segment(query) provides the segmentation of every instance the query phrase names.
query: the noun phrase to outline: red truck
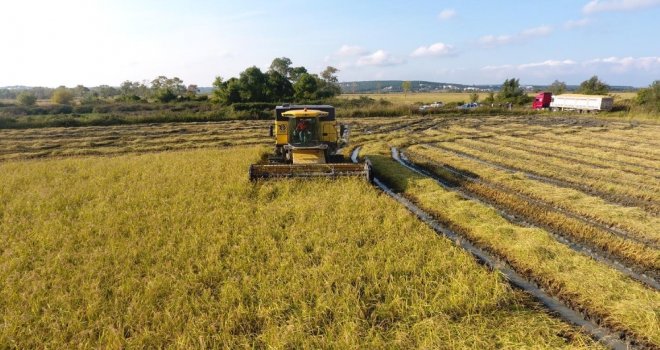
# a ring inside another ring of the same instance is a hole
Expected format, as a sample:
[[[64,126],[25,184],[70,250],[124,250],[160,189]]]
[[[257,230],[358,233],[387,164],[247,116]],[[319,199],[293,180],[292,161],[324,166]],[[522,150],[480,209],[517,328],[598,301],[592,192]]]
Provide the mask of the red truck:
[[[537,94],[532,105],[533,110],[534,109],[538,109],[549,108],[552,98],[552,93],[548,92],[542,92]]]
[[[564,94],[554,96],[549,92],[542,92],[537,94],[532,105],[533,110],[548,108],[554,111],[557,110],[566,110],[582,112],[589,112],[608,111],[613,108],[613,100],[612,96],[602,95]]]

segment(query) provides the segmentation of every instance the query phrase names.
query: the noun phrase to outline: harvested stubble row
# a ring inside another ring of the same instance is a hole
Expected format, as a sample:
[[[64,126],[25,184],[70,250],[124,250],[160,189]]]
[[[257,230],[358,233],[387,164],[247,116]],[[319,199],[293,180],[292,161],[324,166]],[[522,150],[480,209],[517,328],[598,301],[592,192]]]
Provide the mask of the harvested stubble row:
[[[574,162],[595,167],[614,169],[621,172],[645,176],[649,180],[653,179],[657,180],[660,176],[656,173],[658,169],[645,165],[645,162],[635,163],[630,158],[613,157],[609,157],[598,149],[592,149],[588,152],[576,152],[575,148],[565,146],[559,143],[554,144],[550,143],[537,141],[532,138],[526,139],[518,137],[499,136],[489,140],[489,143],[529,152],[546,157],[553,157],[562,159],[568,162]]]
[[[488,181],[504,188],[547,203],[552,206],[565,210],[601,223],[612,228],[623,230],[628,235],[656,246],[660,244],[660,233],[657,228],[660,227],[660,219],[638,208],[615,205],[609,203],[598,197],[570,188],[562,188],[536,180],[530,179],[518,173],[505,171],[467,158],[457,156],[429,145],[421,145],[410,148],[436,161],[456,169],[462,169],[482,180]]]
[[[612,329],[622,331],[651,347],[660,347],[660,293],[645,287],[620,273],[572,250],[554,239],[551,234],[543,230],[518,226],[507,221],[493,209],[473,201],[463,200],[455,193],[444,189],[433,180],[415,173],[403,167],[390,158],[388,144],[374,143],[363,146],[361,154],[368,157],[373,163],[378,177],[434,215],[437,219],[455,231],[465,235],[476,243],[506,260],[518,271],[539,283],[544,289]]]
[[[660,250],[644,242],[636,241],[621,237],[593,225],[588,224],[578,219],[566,216],[545,206],[531,202],[517,195],[515,191],[507,191],[498,185],[493,185],[465,180],[442,168],[443,158],[438,152],[418,147],[411,147],[406,153],[413,162],[426,168],[443,178],[462,187],[466,190],[493,203],[509,212],[526,220],[550,229],[584,244],[596,246],[613,256],[635,266],[640,271],[650,275],[655,278],[660,277],[657,273],[660,269]]]
[[[597,184],[603,189],[616,188],[624,194],[633,196],[643,200],[656,200],[655,193],[660,193],[660,181],[653,176],[624,173],[610,169],[605,169],[587,164],[576,162],[568,162],[560,156],[551,156],[540,154],[535,154],[533,150],[521,150],[500,142],[495,142],[490,139],[461,139],[455,143],[479,151],[495,154],[502,158],[514,159],[520,163],[527,163],[527,168],[533,170],[536,166],[545,169],[552,174],[561,174],[572,180],[581,180],[590,184]]]
[[[197,148],[212,148],[238,145],[265,144],[271,142],[267,134],[267,124],[258,120],[254,125],[247,126],[243,123],[231,122],[172,124],[157,125],[145,124],[127,126],[71,128],[52,128],[21,130],[0,130],[0,161],[35,158],[76,156],[81,155],[112,155],[126,153],[134,153]]]
[[[513,151],[505,150],[482,144],[476,144],[476,140],[458,140],[454,143],[443,143],[442,147],[467,154],[474,157],[509,167],[515,170],[520,170],[565,182],[581,188],[588,187],[596,194],[624,205],[638,206],[652,213],[660,213],[660,205],[654,191],[643,189],[634,184],[621,181],[610,182],[613,176],[612,172],[602,172],[602,178],[597,175],[588,175],[595,170],[577,165],[572,167],[566,165],[554,164],[557,162],[549,162],[540,157]]]
[[[594,149],[599,149],[623,155],[627,157],[639,158],[646,162],[651,161],[650,165],[658,166],[660,154],[657,153],[657,149],[649,146],[633,142],[634,139],[625,141],[610,141],[602,139],[602,134],[585,134],[565,136],[560,137],[553,135],[536,136],[542,140],[548,140],[554,142],[558,142],[579,148]]]

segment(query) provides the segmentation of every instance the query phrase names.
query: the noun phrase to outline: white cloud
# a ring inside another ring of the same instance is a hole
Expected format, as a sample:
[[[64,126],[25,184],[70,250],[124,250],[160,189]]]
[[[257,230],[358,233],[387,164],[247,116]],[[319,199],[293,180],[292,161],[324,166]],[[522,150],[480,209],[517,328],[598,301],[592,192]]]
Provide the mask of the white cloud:
[[[575,61],[568,59],[566,60],[548,60],[541,62],[529,63],[518,65],[517,68],[521,70],[533,68],[545,67],[546,68],[556,68],[560,67],[573,66],[577,64]]]
[[[588,25],[592,23],[591,19],[587,18],[581,18],[583,19],[575,20],[569,20],[564,23],[564,28],[569,29],[573,29],[587,26]]]
[[[357,62],[357,66],[387,66],[400,64],[404,62],[404,61],[391,55],[391,54],[381,49],[371,54],[360,57]]]
[[[483,47],[490,48],[509,44],[522,41],[536,37],[549,35],[554,29],[550,26],[541,26],[539,27],[529,28],[524,30],[519,33],[512,35],[489,35],[483,36],[478,39],[478,43]]]
[[[502,35],[498,36],[492,35],[485,35],[487,36],[483,36],[478,40],[481,45],[487,47],[492,47],[501,45],[505,45],[511,43],[513,39],[513,37],[509,35]]]
[[[509,70],[514,68],[515,66],[506,64],[508,65],[488,65],[481,68],[481,70],[490,71]]]
[[[531,28],[523,30],[520,35],[520,36],[525,37],[533,37],[544,36],[549,34],[552,32],[553,28],[549,26],[541,26],[539,27]]]
[[[608,67],[613,71],[619,73],[627,72],[632,70],[653,71],[660,71],[660,57],[655,56],[645,57],[632,57],[617,57],[597,58],[584,62],[584,66],[601,66]]]
[[[485,66],[480,69],[483,75],[488,75],[492,79],[496,79],[514,76],[526,79],[543,80],[551,78],[555,78],[578,73],[585,69],[578,62],[569,59],[561,60],[554,60],[550,59],[544,61],[519,64],[489,65]]]
[[[450,55],[454,53],[454,49],[452,45],[448,45],[440,42],[427,46],[422,46],[413,51],[410,55],[412,57],[437,56],[445,56]]]
[[[583,13],[588,14],[599,12],[607,12],[611,11],[615,12],[624,11],[631,11],[660,5],[660,0],[592,0],[583,7]]]
[[[437,18],[443,21],[449,20],[453,18],[457,15],[457,12],[453,9],[445,9],[439,13]]]
[[[359,46],[351,45],[342,45],[338,51],[335,54],[341,57],[356,56],[364,54],[366,51],[365,49]]]
[[[660,57],[654,56],[648,57],[615,57],[597,58],[580,62],[568,59],[562,60],[548,60],[540,62],[527,63],[515,65],[510,64],[500,65],[488,65],[481,68],[484,71],[514,73],[519,73],[526,72],[533,75],[540,76],[555,74],[564,74],[588,71],[599,72],[626,73],[634,71],[642,72],[660,72]]]

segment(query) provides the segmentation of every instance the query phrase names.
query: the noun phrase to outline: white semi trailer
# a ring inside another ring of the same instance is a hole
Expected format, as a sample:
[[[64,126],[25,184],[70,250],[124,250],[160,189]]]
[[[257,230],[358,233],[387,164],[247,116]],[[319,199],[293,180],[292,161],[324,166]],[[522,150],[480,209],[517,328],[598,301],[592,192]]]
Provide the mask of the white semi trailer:
[[[553,95],[549,106],[551,110],[576,110],[581,112],[598,111],[608,111],[612,109],[613,105],[613,98],[609,96],[597,95],[566,94],[565,94],[560,95]]]

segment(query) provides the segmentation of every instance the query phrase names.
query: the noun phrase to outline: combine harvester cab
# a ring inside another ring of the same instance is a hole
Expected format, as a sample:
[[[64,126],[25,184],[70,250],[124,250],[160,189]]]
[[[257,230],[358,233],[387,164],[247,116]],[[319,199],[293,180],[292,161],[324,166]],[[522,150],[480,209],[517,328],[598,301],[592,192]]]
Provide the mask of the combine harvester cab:
[[[275,153],[268,157],[268,164],[251,164],[249,174],[251,180],[274,178],[293,178],[360,176],[370,181],[372,177],[371,166],[367,163],[360,163],[356,164],[343,162],[343,157],[336,152],[348,144],[348,131],[343,125],[338,126],[335,120],[335,108],[327,105],[288,105],[277,107],[275,113],[275,123],[271,128],[271,136],[275,138]]]

